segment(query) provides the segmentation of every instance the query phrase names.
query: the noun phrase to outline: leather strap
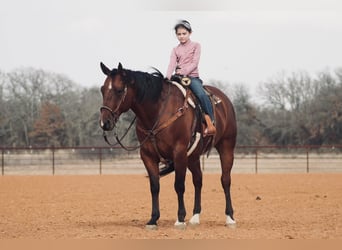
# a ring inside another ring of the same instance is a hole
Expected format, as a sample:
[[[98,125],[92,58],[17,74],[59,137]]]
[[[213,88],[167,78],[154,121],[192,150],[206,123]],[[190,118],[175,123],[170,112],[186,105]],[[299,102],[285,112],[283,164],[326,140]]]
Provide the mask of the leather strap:
[[[170,117],[167,121],[158,126],[157,127],[157,128],[151,130],[147,130],[139,126],[136,128],[147,135],[152,136],[158,135],[157,134],[164,129],[169,126],[179,118],[184,115],[185,112],[188,108],[189,107],[187,102],[191,91],[187,90],[183,105],[183,106],[179,108],[175,114]]]

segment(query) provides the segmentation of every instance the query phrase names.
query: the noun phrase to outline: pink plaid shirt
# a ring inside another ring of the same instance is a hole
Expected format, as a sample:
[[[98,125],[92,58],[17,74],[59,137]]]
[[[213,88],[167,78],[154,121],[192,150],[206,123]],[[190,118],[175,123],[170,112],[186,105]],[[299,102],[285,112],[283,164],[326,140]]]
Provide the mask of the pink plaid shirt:
[[[172,74],[175,72],[177,66],[181,69],[180,70],[179,74],[194,77],[199,77],[199,74],[198,67],[201,51],[201,47],[199,43],[190,41],[189,39],[185,44],[181,44],[181,43],[176,47],[173,49],[170,57],[170,61],[167,72],[167,78],[170,79]]]

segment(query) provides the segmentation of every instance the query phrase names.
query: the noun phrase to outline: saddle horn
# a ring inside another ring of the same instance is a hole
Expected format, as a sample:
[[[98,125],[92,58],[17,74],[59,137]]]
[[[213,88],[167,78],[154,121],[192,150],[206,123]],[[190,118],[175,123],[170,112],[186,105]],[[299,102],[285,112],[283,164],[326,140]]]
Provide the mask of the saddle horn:
[[[191,83],[191,78],[190,78],[186,76],[185,76],[181,78],[181,84],[186,87],[190,85]]]

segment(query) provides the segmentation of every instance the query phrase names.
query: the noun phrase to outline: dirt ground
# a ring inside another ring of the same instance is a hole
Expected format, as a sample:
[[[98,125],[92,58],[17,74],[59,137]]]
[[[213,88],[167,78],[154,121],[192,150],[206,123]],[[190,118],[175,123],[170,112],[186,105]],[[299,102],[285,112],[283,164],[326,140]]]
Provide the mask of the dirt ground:
[[[342,239],[342,174],[232,174],[232,195],[237,227],[233,229],[225,227],[224,202],[223,191],[220,184],[220,174],[204,174],[202,204],[201,225],[194,227],[189,226],[184,230],[175,229],[173,225],[176,219],[177,209],[176,195],[173,189],[173,174],[161,179],[160,207],[161,215],[157,230],[146,230],[145,225],[151,213],[151,202],[148,180],[141,174],[135,175],[71,176],[0,176],[0,239],[144,239]],[[187,211],[187,221],[191,217],[193,201],[193,188],[189,174],[187,177],[185,198]]]

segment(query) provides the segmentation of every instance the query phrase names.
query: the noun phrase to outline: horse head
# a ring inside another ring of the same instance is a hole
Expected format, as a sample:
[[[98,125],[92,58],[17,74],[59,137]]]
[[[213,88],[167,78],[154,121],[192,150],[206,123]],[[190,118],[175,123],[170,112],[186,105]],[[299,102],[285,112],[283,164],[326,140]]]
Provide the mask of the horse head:
[[[111,70],[101,62],[100,67],[101,65],[102,72],[107,76],[101,88],[101,91],[103,99],[103,104],[100,109],[100,125],[103,130],[108,131],[112,130],[114,127],[121,114],[129,110],[131,106],[133,98],[133,92],[132,88],[129,88],[132,80],[128,77],[125,68],[124,70],[120,62],[117,69],[113,69]]]

